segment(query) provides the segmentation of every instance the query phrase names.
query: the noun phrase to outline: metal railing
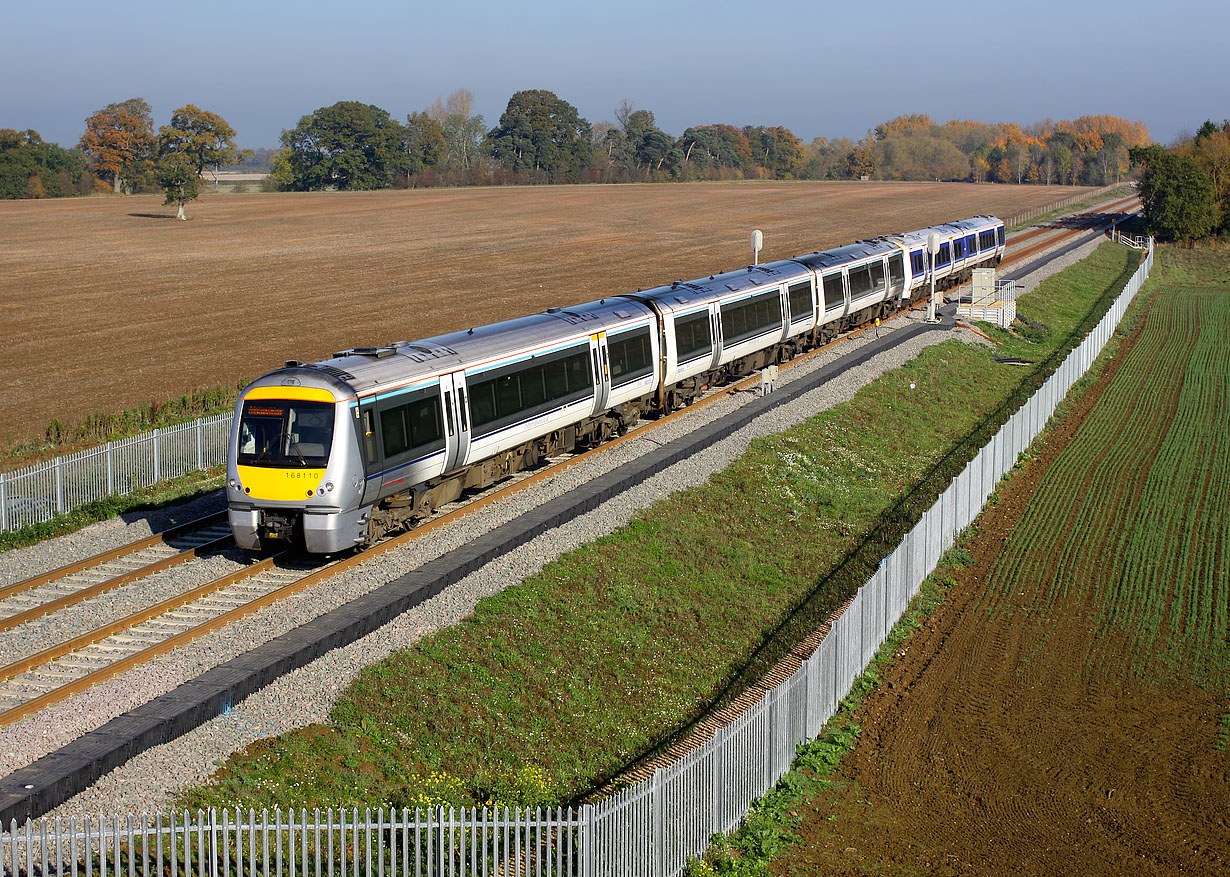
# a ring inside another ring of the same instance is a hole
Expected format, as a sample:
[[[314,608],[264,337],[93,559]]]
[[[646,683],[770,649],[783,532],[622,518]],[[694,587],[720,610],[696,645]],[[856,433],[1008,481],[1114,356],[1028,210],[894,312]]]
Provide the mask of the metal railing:
[[[47,521],[59,513],[67,513],[85,504],[113,495],[124,495],[164,480],[217,465],[225,461],[233,413],[225,413],[150,432],[12,471],[0,473],[0,532]]]
[[[681,873],[689,857],[702,854],[713,834],[733,830],[745,816],[750,803],[774,786],[789,768],[798,745],[817,737],[942,555],[979,513],[987,498],[1048,421],[1073,384],[1084,375],[1110,337],[1152,267],[1154,250],[1150,239],[1146,258],[1101,321],[957,476],[835,620],[818,648],[789,679],[767,693],[756,705],[698,749],[645,781],[596,804],[564,810],[439,809],[420,811],[307,812],[201,811],[165,817],[102,817],[96,820],[40,820],[0,831],[0,866],[8,877],[169,875],[173,877],[273,877],[407,877],[411,875],[579,875],[583,877],[665,877]]]

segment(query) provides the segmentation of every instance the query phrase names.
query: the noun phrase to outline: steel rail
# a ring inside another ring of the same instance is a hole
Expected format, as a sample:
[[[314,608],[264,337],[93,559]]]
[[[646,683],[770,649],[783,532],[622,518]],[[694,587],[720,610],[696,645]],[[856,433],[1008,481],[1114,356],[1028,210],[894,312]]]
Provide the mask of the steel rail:
[[[233,542],[233,536],[225,535],[145,565],[24,611],[0,619],[0,632],[6,631],[28,622],[84,601],[124,585],[220,549],[227,544]]]
[[[162,543],[191,529],[207,527],[226,518],[226,511],[204,516],[195,520],[171,527],[143,539],[66,565],[16,583],[0,587],[0,601],[8,597],[49,583],[58,579]]]

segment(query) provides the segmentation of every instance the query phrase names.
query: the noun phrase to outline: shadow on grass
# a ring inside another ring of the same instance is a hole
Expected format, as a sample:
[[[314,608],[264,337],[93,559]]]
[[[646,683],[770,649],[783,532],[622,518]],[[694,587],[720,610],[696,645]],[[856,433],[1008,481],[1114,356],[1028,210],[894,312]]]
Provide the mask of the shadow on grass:
[[[157,219],[176,219],[176,214],[163,214],[141,213],[130,213],[129,216],[138,218]]]

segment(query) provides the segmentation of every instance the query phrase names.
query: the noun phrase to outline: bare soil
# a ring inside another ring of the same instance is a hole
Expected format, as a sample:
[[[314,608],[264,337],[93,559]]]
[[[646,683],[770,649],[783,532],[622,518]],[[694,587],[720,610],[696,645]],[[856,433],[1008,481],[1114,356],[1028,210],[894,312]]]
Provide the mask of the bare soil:
[[[422,337],[736,267],[751,262],[748,236],[754,227],[765,233],[764,261],[979,213],[1010,216],[1074,194],[1073,188],[961,184],[789,182],[503,188],[295,194],[207,195],[188,207],[189,222],[178,222],[156,195],[0,203],[0,317],[6,333],[0,364],[5,377],[0,402],[0,443],[38,437],[53,418],[66,423],[255,377],[291,359],[314,360],[340,349]]]
[[[1136,638],[1099,629],[1104,613],[1096,588],[1084,586],[1108,560],[1096,543],[1075,563],[1071,541],[1032,546],[1038,558],[1010,590],[990,584],[1006,554],[1003,549],[1046,473],[1055,464],[1122,363],[1139,329],[1069,418],[1044,443],[1041,454],[999,490],[1000,501],[983,513],[972,552],[974,564],[959,570],[942,606],[914,636],[859,712],[862,734],[843,762],[834,788],[814,798],[802,816],[802,842],[771,869],[778,875],[926,874],[1126,875],[1230,874],[1230,753],[1217,748],[1218,719],[1228,709],[1224,694],[1185,683],[1181,667],[1144,680],[1131,671],[1142,662]],[[1086,485],[1073,496],[1073,517],[1081,506],[1119,507],[1140,491],[1135,475],[1127,471],[1117,484]]]

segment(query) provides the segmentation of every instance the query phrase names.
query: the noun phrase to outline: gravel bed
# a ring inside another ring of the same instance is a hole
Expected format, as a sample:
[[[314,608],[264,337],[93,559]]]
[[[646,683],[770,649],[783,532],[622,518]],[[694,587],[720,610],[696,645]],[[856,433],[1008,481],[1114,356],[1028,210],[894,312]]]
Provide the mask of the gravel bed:
[[[339,691],[365,666],[469,615],[478,600],[519,582],[562,553],[612,531],[647,506],[682,486],[700,483],[741,455],[755,437],[776,433],[851,396],[878,375],[915,357],[923,347],[955,336],[983,342],[972,333],[957,329],[921,336],[805,395],[787,410],[780,409],[587,514],[513,551],[352,645],[334,651],[255,694],[228,713],[171,742],[141,754],[50,814],[54,817],[103,812],[151,812],[163,809],[178,790],[207,781],[217,763],[255,740],[325,719]],[[648,436],[610,449],[411,543],[368,561],[304,593],[174,653],[93,688],[71,700],[0,731],[0,775],[31,762],[106,721],[244,651],[326,612],[586,481],[743,404],[752,395],[736,392],[684,418],[661,425]],[[782,372],[780,383],[787,383],[861,346],[875,334],[868,332]],[[1101,240],[1097,240],[1027,278],[1030,284],[1085,257]],[[118,543],[137,537],[112,531],[157,524],[150,518],[134,523],[88,528]],[[48,548],[64,560],[46,561],[44,569],[68,562],[70,553],[96,553],[104,547],[93,541],[86,552],[75,539],[73,548]],[[888,321],[880,331],[901,328],[923,317],[920,310]],[[36,546],[21,550],[30,569],[40,564]],[[221,502],[212,496],[198,502]]]

